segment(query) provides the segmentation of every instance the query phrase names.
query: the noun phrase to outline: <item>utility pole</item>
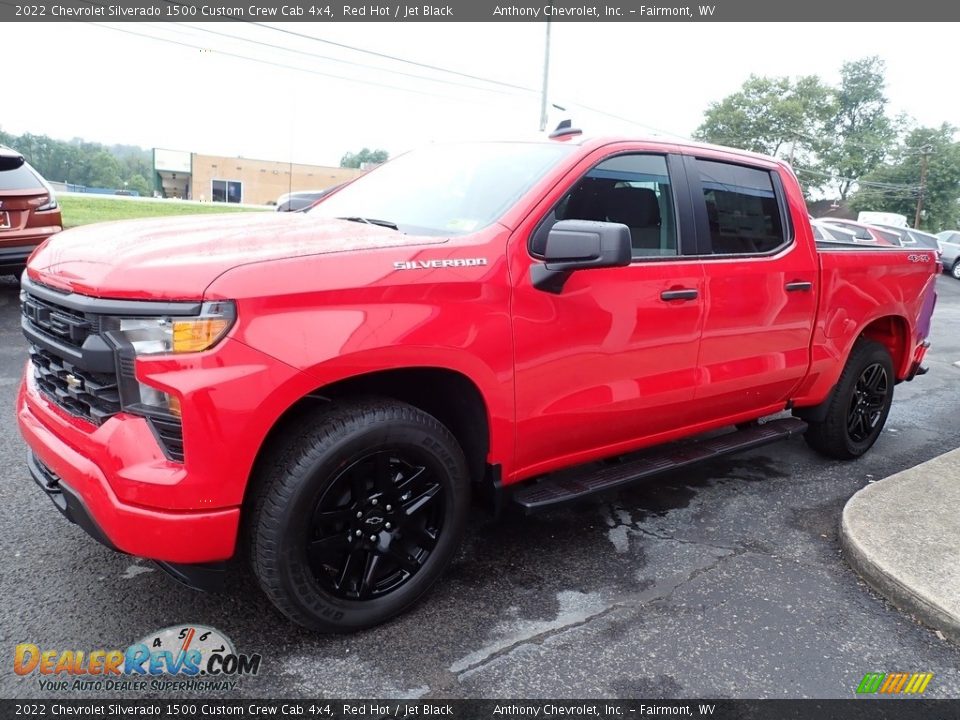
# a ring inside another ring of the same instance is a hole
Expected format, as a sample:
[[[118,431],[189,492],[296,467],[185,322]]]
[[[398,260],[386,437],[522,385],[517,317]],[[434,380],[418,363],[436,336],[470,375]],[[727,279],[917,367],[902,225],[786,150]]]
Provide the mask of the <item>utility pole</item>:
[[[928,161],[928,157],[932,149],[932,145],[927,145],[920,148],[921,156],[921,162],[920,185],[916,209],[914,228],[919,229],[926,185],[926,180]]]
[[[545,47],[542,86],[540,124],[539,128],[542,133],[547,127],[547,112],[548,104],[547,99],[548,93],[549,71],[550,54],[551,32],[551,22],[548,18],[546,22]]]

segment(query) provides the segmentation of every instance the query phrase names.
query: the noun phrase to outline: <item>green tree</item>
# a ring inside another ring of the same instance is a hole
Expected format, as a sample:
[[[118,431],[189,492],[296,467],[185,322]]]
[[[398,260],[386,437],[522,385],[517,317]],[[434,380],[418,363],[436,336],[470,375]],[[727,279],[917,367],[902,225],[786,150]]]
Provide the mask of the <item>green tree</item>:
[[[694,133],[699,140],[737,147],[764,154],[791,158],[795,164],[810,165],[820,147],[824,124],[831,108],[831,90],[816,76],[799,77],[794,81],[787,77],[763,77],[751,75],[738,91],[709,106],[703,122]]]
[[[834,182],[841,199],[846,199],[856,180],[880,166],[896,141],[899,122],[892,121],[886,114],[888,102],[885,93],[885,62],[877,57],[869,57],[842,64],[840,86],[833,92],[834,100],[830,116],[826,124],[824,137],[828,139],[820,152],[821,168],[835,178]]]
[[[145,176],[138,174],[129,177],[129,180],[125,181],[125,189],[138,192],[142,196],[150,196],[152,192],[151,185]]]
[[[89,173],[85,184],[95,187],[104,188],[116,188],[122,186],[122,181],[120,169],[120,164],[115,157],[105,150],[99,150],[89,159]]]
[[[904,214],[914,222],[924,160],[927,166],[923,196],[923,207],[920,229],[935,232],[960,226],[960,143],[955,141],[956,128],[944,123],[938,128],[917,128],[908,133],[904,141],[891,155],[891,161],[875,169],[863,177],[857,190],[851,197],[850,204],[853,209],[893,212]]]
[[[387,161],[389,157],[389,153],[385,150],[381,149],[373,150],[365,147],[357,153],[348,152],[341,158],[340,167],[347,168],[360,168],[365,163],[379,164]]]

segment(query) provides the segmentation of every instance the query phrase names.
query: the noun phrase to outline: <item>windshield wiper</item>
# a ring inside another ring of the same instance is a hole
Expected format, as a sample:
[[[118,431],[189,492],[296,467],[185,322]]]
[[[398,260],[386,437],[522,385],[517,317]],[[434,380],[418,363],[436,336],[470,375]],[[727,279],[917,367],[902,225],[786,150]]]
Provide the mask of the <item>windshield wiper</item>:
[[[384,227],[394,230],[399,231],[398,226],[394,223],[389,221],[371,218],[356,216],[349,216],[347,217],[342,217],[336,218],[343,220],[368,224]]]

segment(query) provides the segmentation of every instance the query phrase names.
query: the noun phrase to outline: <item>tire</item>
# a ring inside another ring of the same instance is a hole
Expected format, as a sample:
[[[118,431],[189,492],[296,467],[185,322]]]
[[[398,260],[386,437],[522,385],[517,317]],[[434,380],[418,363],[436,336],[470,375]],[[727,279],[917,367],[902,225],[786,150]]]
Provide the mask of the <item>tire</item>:
[[[890,353],[885,346],[877,342],[861,338],[855,344],[830,400],[825,419],[820,422],[811,421],[804,437],[808,444],[820,453],[832,458],[848,460],[859,458],[872,447],[881,433],[891,406],[895,379]]]
[[[960,257],[954,263],[950,271],[951,276],[956,279],[960,280]]]
[[[332,405],[325,412],[304,422],[297,433],[275,448],[258,467],[247,525],[253,571],[269,600],[292,621],[320,632],[350,632],[377,625],[409,609],[435,582],[454,557],[463,537],[469,510],[470,483],[464,453],[450,432],[438,420],[410,405],[389,400],[367,399]]]

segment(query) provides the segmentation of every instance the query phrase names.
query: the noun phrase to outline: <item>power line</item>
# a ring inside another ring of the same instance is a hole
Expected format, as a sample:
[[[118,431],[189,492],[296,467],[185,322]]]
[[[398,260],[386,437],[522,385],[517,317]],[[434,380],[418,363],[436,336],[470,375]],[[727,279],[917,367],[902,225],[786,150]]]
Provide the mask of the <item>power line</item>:
[[[217,50],[216,54],[243,60],[348,82],[352,82],[397,91],[410,93],[443,99],[463,101],[466,99],[422,90],[381,83],[374,81],[328,73],[308,68],[282,63],[221,50]],[[90,25],[117,32],[203,51],[209,50],[211,48],[195,44],[166,38],[99,23],[87,23]]]
[[[538,93],[536,89],[502,81],[452,70],[445,68],[346,44],[273,26],[265,23],[253,22],[249,24],[294,36],[378,57],[463,77],[530,93]],[[644,124],[629,118],[578,102],[566,103],[582,109],[658,133],[687,140],[691,138]]]
[[[252,22],[248,24],[289,35],[346,49],[356,52],[432,70],[470,79],[528,92],[538,92],[535,89],[507,82],[475,75],[388,54],[345,44],[319,37],[305,34],[259,22]]]
[[[416,74],[344,59],[283,46],[237,35],[225,33],[180,22],[168,23],[192,30],[202,32],[237,41],[256,45],[299,55],[361,68],[369,69],[415,79],[483,91],[515,96],[515,93],[495,88],[468,84],[456,81]],[[163,26],[155,28],[160,30]]]
[[[839,176],[824,172],[808,168],[796,168],[795,171],[799,174],[815,175],[823,178],[828,181],[838,181],[855,183],[863,189],[874,189],[878,191],[885,190],[900,192],[908,192],[913,193],[917,191],[918,187],[913,185],[884,183],[864,180]]]

